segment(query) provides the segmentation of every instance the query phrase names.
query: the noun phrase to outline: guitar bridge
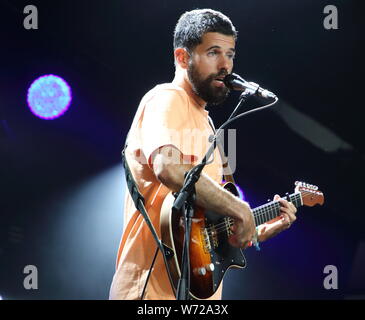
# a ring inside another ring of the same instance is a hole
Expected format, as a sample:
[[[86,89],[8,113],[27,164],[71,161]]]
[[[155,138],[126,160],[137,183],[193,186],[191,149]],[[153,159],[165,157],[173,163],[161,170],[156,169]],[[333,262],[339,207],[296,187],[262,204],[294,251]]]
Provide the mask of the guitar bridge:
[[[203,246],[205,253],[210,253],[212,249],[211,244],[210,238],[208,232],[206,228],[202,228],[201,233],[202,233],[203,245]]]
[[[210,231],[209,230],[208,234],[210,233],[211,239],[213,243],[213,247],[216,248],[218,247],[218,243],[219,243],[218,239],[218,235],[216,230],[215,225],[210,225],[209,227]]]

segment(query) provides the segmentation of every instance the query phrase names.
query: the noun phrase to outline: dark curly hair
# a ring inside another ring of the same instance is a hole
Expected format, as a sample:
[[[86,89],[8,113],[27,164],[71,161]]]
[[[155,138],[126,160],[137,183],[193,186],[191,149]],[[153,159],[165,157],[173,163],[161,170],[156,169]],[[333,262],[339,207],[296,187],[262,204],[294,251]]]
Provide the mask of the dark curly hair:
[[[196,46],[202,43],[202,38],[205,33],[210,32],[215,32],[234,37],[235,41],[237,40],[237,32],[230,19],[220,12],[210,9],[196,9],[182,14],[177,23],[174,33],[174,43],[173,41],[174,50],[177,48],[185,48],[190,54]]]

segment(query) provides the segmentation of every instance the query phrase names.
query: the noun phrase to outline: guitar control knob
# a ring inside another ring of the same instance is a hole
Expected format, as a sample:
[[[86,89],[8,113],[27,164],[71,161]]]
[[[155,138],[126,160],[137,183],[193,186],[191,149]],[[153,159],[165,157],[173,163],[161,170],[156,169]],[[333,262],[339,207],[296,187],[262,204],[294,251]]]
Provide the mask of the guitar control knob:
[[[198,274],[201,275],[205,275],[206,273],[206,269],[203,267],[199,268],[198,269]]]
[[[211,263],[206,266],[206,270],[210,272],[213,272],[215,268],[213,263]]]
[[[206,269],[203,267],[199,267],[201,268],[195,268],[194,271],[195,274],[202,276],[206,275]]]

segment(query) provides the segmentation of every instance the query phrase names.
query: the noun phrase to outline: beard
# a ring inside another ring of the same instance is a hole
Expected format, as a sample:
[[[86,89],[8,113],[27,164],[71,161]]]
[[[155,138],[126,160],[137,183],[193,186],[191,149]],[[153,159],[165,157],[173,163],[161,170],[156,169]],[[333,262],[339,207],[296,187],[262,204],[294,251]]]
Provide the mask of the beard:
[[[223,70],[217,74],[210,74],[207,78],[203,79],[200,74],[192,60],[190,60],[187,72],[189,80],[191,82],[194,93],[209,104],[212,105],[218,105],[224,102],[228,96],[230,91],[226,86],[220,87],[214,87],[213,82],[217,77],[227,75],[228,73],[227,71]]]

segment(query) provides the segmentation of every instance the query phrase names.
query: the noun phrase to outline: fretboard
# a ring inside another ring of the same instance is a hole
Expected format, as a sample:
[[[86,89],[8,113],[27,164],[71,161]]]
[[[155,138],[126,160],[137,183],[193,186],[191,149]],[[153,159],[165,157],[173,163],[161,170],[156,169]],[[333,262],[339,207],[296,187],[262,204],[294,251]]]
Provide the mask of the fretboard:
[[[280,202],[278,201],[272,201],[260,206],[253,209],[252,209],[254,216],[256,226],[260,225],[266,222],[275,218],[280,215]],[[287,200],[293,203],[296,208],[297,208],[303,205],[302,199],[301,197],[301,193],[297,192],[299,193],[295,193],[288,195],[289,199],[286,198],[288,197],[283,197],[283,199]]]

